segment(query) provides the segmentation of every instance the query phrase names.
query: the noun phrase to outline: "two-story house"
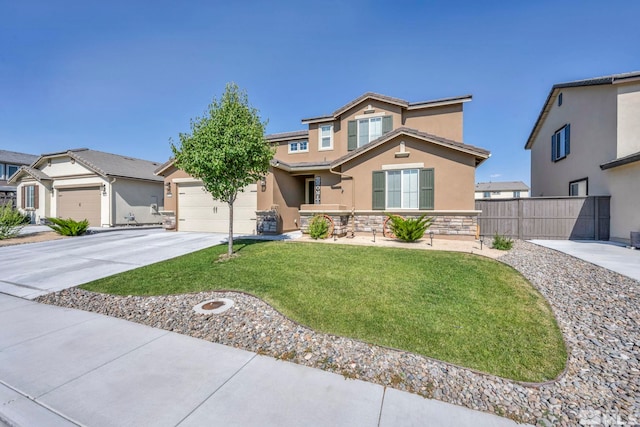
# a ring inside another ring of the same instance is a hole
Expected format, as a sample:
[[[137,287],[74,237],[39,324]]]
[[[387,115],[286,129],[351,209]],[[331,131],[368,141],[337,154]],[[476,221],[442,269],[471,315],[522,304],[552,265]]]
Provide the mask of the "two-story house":
[[[15,206],[16,204],[16,196],[17,186],[8,182],[9,178],[18,171],[21,166],[29,165],[36,160],[37,160],[38,156],[22,153],[4,150],[0,150],[0,206],[9,203]]]
[[[628,243],[630,231],[640,231],[640,198],[634,196],[640,177],[640,72],[627,73],[557,84],[553,85],[524,148],[531,151],[531,196],[565,196],[610,195],[610,239]]]
[[[498,182],[480,182],[476,184],[475,191],[475,199],[504,199],[529,197],[529,188],[523,181],[500,181]]]
[[[490,156],[489,151],[463,143],[463,105],[471,100],[471,95],[420,102],[411,102],[374,93],[366,93],[327,115],[303,119],[302,123],[309,127],[305,130],[267,136],[267,140],[278,146],[271,169],[257,191],[258,229],[261,230],[261,219],[277,217],[278,231],[306,229],[309,219],[320,212],[333,218],[336,234],[381,230],[387,213],[416,217],[424,212],[435,219],[432,229],[437,234],[460,238],[473,238],[476,233],[478,212],[474,209],[475,168]]]

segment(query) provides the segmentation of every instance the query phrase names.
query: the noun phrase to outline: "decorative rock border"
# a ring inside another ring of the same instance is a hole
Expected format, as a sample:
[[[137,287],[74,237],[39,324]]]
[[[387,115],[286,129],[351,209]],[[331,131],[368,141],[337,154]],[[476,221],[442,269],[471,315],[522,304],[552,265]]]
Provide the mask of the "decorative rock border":
[[[303,364],[342,374],[347,378],[357,378],[471,408],[545,426],[611,425],[615,422],[633,424],[640,419],[640,310],[640,282],[552,250],[517,240],[514,249],[500,259],[519,270],[547,299],[552,307],[568,346],[569,356],[566,372],[557,381],[539,385],[527,385],[489,375],[410,353],[368,344],[356,340],[315,332],[290,320],[258,298],[237,292],[213,292],[155,297],[124,297],[92,293],[75,288],[40,297],[41,302],[93,311]],[[229,310],[217,316],[202,316],[193,312],[192,307],[199,302],[215,298],[233,298],[236,304]]]

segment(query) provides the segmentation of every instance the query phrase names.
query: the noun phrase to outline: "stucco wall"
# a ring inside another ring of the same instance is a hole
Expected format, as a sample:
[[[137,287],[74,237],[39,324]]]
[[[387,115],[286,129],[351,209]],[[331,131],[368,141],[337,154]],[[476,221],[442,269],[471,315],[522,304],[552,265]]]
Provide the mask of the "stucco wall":
[[[115,216],[112,223],[116,225],[127,224],[156,224],[162,221],[159,211],[163,209],[163,182],[155,183],[118,178],[112,185],[114,191],[113,195],[115,203],[113,211]],[[124,217],[132,214],[136,219],[132,222]],[[155,205],[158,209],[152,209],[151,205]]]
[[[617,88],[618,96],[617,119],[618,123],[617,134],[618,141],[617,148],[617,157],[621,157],[640,152],[640,83],[634,84],[622,85]]]
[[[392,140],[357,157],[343,166],[342,171],[353,176],[355,189],[355,210],[370,210],[372,206],[372,171],[382,170],[384,165],[422,164],[423,168],[434,168],[434,210],[474,210],[475,174],[475,156],[402,135],[398,136]],[[398,158],[394,154],[399,151],[400,141],[405,141],[405,150],[410,153],[408,157]],[[348,207],[352,206],[350,188],[342,194],[342,203]]]
[[[534,142],[531,151],[531,193],[532,197],[545,196],[569,196],[569,182],[588,177],[588,195],[609,195],[609,190],[603,173],[598,165],[616,158],[617,89],[611,85],[599,86],[568,88],[563,89],[563,106],[557,106],[557,97],[553,99],[553,105]],[[551,136],[566,124],[571,124],[570,147],[570,154],[565,158],[556,162],[551,161]]]
[[[619,241],[629,243],[629,233],[632,231],[640,231],[640,197],[636,196],[638,192],[638,185],[640,182],[640,162],[636,162],[627,165],[621,166],[604,171],[607,177],[611,191],[610,210],[610,240]]]
[[[40,169],[45,174],[53,178],[57,177],[81,175],[94,175],[94,173],[77,162],[68,156],[66,156],[48,159]]]

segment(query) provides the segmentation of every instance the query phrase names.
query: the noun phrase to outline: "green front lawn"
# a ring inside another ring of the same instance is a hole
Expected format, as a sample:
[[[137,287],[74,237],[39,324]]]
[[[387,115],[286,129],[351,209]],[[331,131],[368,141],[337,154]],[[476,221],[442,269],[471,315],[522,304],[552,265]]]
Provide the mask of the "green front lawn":
[[[512,268],[492,260],[470,254],[390,248],[300,243],[243,241],[234,246],[240,256],[224,262],[213,262],[227,250],[225,244],[86,284],[82,288],[92,291],[126,295],[160,295],[226,289],[248,292],[260,297],[294,320],[317,330],[409,351],[508,378],[533,382],[554,379],[563,369],[567,357],[561,333],[547,303],[525,278]]]

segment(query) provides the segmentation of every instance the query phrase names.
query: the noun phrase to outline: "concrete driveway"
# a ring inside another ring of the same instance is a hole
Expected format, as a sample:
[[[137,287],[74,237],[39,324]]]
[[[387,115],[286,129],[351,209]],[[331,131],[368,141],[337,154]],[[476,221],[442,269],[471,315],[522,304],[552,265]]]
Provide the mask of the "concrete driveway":
[[[223,234],[168,232],[161,229],[126,229],[60,240],[14,246],[0,247],[0,292],[29,299],[48,293],[75,286],[118,273],[179,256],[221,243],[227,236]]]
[[[559,251],[634,279],[640,281],[640,250],[627,249],[624,245],[608,241],[564,240],[531,240],[532,243]]]

